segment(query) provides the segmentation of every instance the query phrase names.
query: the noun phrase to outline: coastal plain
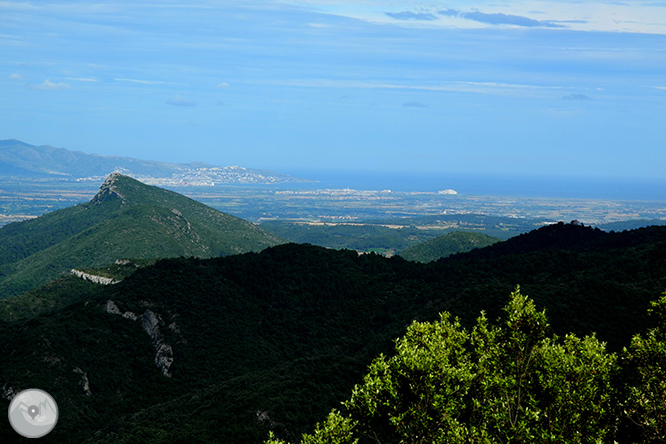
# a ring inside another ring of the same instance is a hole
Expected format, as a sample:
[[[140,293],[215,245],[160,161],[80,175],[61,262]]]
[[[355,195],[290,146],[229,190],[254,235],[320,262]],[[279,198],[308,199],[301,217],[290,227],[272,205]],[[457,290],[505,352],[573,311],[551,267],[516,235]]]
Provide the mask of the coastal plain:
[[[369,220],[381,219],[385,226],[396,228],[414,224],[400,219],[427,216],[477,214],[524,219],[534,219],[543,224],[561,221],[577,220],[584,224],[602,227],[607,224],[639,219],[666,220],[666,201],[591,199],[576,198],[491,196],[429,192],[403,192],[383,190],[319,189],[313,184],[308,188],[291,188],[287,186],[247,185],[185,186],[167,188],[222,211],[255,223],[278,220],[314,224],[364,224]],[[27,219],[90,200],[98,191],[98,183],[68,180],[13,178],[0,178],[0,226],[12,222]],[[425,223],[420,228],[457,228]]]

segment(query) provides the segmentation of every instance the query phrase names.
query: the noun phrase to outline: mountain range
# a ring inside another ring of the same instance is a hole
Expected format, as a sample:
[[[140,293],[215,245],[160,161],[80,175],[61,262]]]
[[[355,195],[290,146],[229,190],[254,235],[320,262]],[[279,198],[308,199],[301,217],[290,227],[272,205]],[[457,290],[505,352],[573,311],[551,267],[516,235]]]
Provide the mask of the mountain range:
[[[546,311],[553,331],[560,336],[572,331],[580,336],[594,332],[613,351],[621,350],[635,333],[642,333],[652,324],[646,313],[650,303],[666,288],[666,227],[651,227],[611,234],[575,223],[557,223],[486,247],[424,264],[347,250],[333,250],[309,245],[285,244],[254,252],[207,259],[182,257],[161,260],[135,270],[116,285],[100,285],[69,276],[69,281],[49,288],[50,297],[81,291],[74,282],[85,282],[84,299],[30,319],[12,322],[0,321],[0,355],[7,357],[0,365],[0,392],[6,400],[25,388],[38,387],[54,396],[61,412],[57,426],[44,442],[128,443],[205,442],[261,443],[271,430],[284,439],[296,439],[344,401],[376,355],[391,353],[393,342],[413,320],[434,320],[445,310],[470,326],[484,309],[489,319],[496,319],[516,285]],[[97,200],[121,206],[124,188],[107,187]],[[0,428],[0,441],[10,443],[21,440],[8,427]]]
[[[118,173],[113,173],[107,177],[92,201],[49,213],[35,219],[10,224],[0,228],[0,299],[19,294],[45,283],[73,269],[105,266],[121,259],[145,259],[182,256],[213,257],[259,250],[285,242],[254,224],[214,209],[174,192],[148,185]]]
[[[53,178],[57,179],[97,181],[116,171],[139,179],[145,183],[164,186],[195,185],[211,185],[223,183],[244,184],[269,184],[293,182],[308,182],[306,180],[266,170],[250,169],[238,166],[221,167],[202,163],[175,164],[124,157],[96,155],[49,146],[35,146],[14,139],[0,140],[0,175],[24,178]]]

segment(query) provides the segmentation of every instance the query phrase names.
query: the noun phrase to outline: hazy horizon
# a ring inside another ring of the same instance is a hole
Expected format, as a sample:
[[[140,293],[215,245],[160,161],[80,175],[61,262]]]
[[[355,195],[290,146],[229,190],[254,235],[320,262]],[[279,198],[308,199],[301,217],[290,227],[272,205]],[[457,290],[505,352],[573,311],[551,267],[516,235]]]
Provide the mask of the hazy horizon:
[[[369,171],[377,173],[572,177],[577,178],[666,178],[666,131],[662,128],[666,107],[666,7],[644,0],[611,5],[603,2],[543,1],[518,2],[406,1],[269,0],[242,2],[196,0],[185,4],[172,1],[135,4],[107,1],[90,4],[50,0],[38,3],[1,1],[0,64],[0,139],[13,138],[35,145],[48,145],[86,152],[178,163],[201,162],[287,172],[300,170]]]
[[[376,191],[421,192],[435,192],[451,189],[462,195],[509,197],[586,199],[638,201],[664,201],[663,191],[666,187],[666,178],[594,176],[492,172],[480,173],[387,170],[383,171],[368,169],[310,167],[301,169],[293,168],[256,170],[280,175],[285,174],[306,181],[282,182],[273,184],[267,183],[219,183],[218,186],[265,187],[290,190],[307,189],[346,189]],[[198,161],[184,162],[180,165],[223,167],[234,167],[234,165],[203,164]],[[161,163],[164,159],[132,158],[136,160]],[[127,173],[140,179],[142,173],[130,172]],[[83,154],[97,156],[101,154],[84,152]],[[236,165],[252,169],[251,165]],[[119,156],[103,155],[110,158],[118,158]],[[27,143],[16,139],[7,139],[22,143]],[[41,147],[63,148],[46,145]]]

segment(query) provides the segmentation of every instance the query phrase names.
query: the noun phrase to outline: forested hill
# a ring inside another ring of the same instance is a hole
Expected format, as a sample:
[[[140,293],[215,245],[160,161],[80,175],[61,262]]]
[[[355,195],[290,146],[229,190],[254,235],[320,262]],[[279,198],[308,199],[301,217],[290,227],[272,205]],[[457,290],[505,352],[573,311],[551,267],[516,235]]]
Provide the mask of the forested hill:
[[[123,258],[152,258],[185,256],[208,257],[254,251],[284,242],[249,222],[219,211],[174,192],[147,185],[124,175],[113,173],[105,180],[96,196],[89,202],[52,212],[31,220],[10,224],[0,228],[0,299],[26,291],[55,278],[73,268],[103,266]]]
[[[210,259],[166,259],[137,271],[119,284],[99,288],[89,299],[28,321],[0,324],[0,355],[12,357],[0,364],[0,388],[7,399],[20,390],[37,386],[56,397],[61,414],[58,425],[43,442],[127,443],[132,442],[217,442],[260,443],[271,429],[281,437],[295,440],[346,398],[378,353],[392,353],[392,339],[402,335],[413,320],[435,320],[443,310],[459,316],[464,325],[472,325],[482,309],[495,320],[517,285],[545,311],[555,334],[574,332],[581,336],[593,332],[615,352],[628,344],[632,334],[643,332],[651,324],[647,316],[649,301],[657,299],[666,287],[666,227],[654,227],[622,233],[602,233],[581,225],[563,224],[545,227],[523,237],[428,264],[297,244],[285,244],[253,253]],[[19,442],[19,438],[7,427],[0,428],[0,442]]]
[[[477,248],[482,248],[501,241],[501,239],[481,233],[460,231],[455,231],[439,236],[434,239],[412,246],[400,252],[400,256],[408,260],[416,261],[425,263],[452,255],[461,252],[467,252]]]
[[[479,249],[471,252],[470,257],[487,258],[498,257],[509,254],[517,254],[526,253],[537,250],[544,250],[555,249],[579,251],[583,249],[598,248],[604,249],[611,247],[616,242],[611,239],[621,238],[625,240],[633,236],[625,233],[618,237],[596,228],[586,227],[576,221],[566,224],[561,222],[547,226],[543,228],[520,234],[503,242],[495,244],[492,248]]]

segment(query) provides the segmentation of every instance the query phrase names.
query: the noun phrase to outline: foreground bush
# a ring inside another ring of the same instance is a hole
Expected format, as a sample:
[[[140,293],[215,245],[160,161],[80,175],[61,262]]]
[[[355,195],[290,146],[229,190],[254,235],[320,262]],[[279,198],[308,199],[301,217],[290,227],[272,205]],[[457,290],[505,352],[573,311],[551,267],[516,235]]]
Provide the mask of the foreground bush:
[[[592,443],[612,441],[617,429],[618,417],[612,380],[619,370],[616,355],[606,352],[605,345],[592,336],[581,338],[571,335],[561,338],[548,335],[549,328],[545,312],[536,310],[534,303],[516,289],[504,311],[504,318],[496,324],[490,323],[483,312],[471,330],[465,329],[458,320],[445,313],[434,323],[413,323],[403,338],[396,341],[396,354],[392,357],[380,356],[371,365],[363,383],[355,387],[350,400],[344,403],[347,415],[332,411],[325,422],[318,425],[312,435],[303,435],[303,444],[372,442],[383,443],[530,443],[542,442]],[[268,444],[284,443],[271,434]]]
[[[657,317],[658,327],[650,330],[644,335],[634,335],[629,351],[625,350],[627,364],[633,372],[636,380],[630,386],[625,412],[631,422],[640,428],[640,441],[647,443],[666,443],[666,293],[657,301],[652,303],[652,308],[648,312]]]

